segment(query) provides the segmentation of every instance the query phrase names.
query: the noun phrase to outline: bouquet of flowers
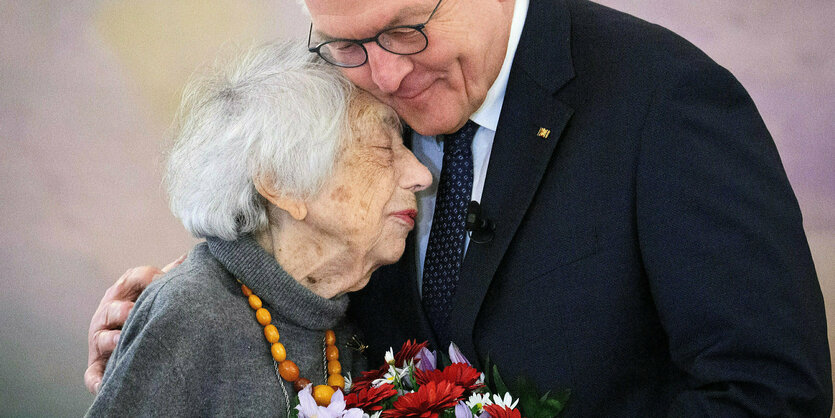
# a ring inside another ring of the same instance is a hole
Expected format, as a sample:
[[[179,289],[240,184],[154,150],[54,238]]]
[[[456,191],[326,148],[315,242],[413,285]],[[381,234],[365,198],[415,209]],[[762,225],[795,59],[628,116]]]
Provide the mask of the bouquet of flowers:
[[[519,380],[520,397],[512,397],[494,365],[489,376],[476,370],[453,343],[449,348],[449,356],[445,357],[427,349],[427,343],[407,341],[396,354],[391,349],[385,354],[385,363],[378,369],[362,372],[361,376],[353,380],[347,379],[344,391],[335,390],[329,400],[314,392],[310,386],[299,392],[298,403],[292,415],[307,418],[346,417],[351,418],[384,418],[407,417],[436,418],[521,418],[523,413],[530,418],[556,417],[564,407],[568,397],[568,390],[552,395],[538,396],[532,384],[523,380]]]

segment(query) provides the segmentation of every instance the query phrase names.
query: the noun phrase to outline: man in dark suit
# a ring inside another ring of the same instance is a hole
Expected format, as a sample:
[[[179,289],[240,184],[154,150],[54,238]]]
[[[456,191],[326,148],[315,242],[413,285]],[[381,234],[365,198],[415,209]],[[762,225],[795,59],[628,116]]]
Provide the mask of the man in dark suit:
[[[735,78],[686,41],[659,27],[584,0],[451,0],[435,1],[307,0],[312,19],[311,50],[343,68],[348,78],[397,110],[411,128],[414,153],[437,174],[438,188],[421,199],[422,216],[401,262],[378,270],[368,287],[352,298],[352,313],[363,326],[372,359],[409,338],[428,339],[438,347],[454,340],[472,360],[493,359],[505,377],[526,376],[543,389],[572,389],[567,416],[829,416],[832,398],[830,365],[823,301],[803,231],[799,209],[772,140],[751,100]],[[473,143],[464,181],[445,171],[447,148],[463,129]],[[479,240],[463,237],[461,195],[480,202],[481,217],[494,225],[476,230]],[[424,49],[407,47],[408,36],[425,36]],[[468,189],[448,185],[471,182]]]

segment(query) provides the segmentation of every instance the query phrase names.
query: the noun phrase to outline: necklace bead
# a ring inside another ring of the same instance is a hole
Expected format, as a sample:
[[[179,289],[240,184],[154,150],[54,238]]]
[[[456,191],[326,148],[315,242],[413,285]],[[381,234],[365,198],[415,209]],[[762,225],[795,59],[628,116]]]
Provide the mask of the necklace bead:
[[[327,383],[330,386],[337,387],[341,389],[344,389],[345,383],[344,377],[338,374],[333,374],[328,376]]]
[[[248,297],[248,301],[252,309],[257,310],[261,308],[262,308],[262,303],[261,299],[257,296],[253,294]]]
[[[335,333],[331,330],[327,330],[325,333],[325,344],[330,346],[335,345],[336,341]]]
[[[279,342],[280,335],[277,329],[274,325],[270,324],[270,325],[265,326],[264,331],[265,337],[269,343],[273,344]]]
[[[339,356],[339,352],[338,348],[334,345],[328,345],[326,348],[326,357],[327,361],[338,360]]]
[[[277,342],[271,345],[271,353],[274,360],[279,363],[283,362],[286,358],[286,350],[283,344]]]
[[[258,308],[256,311],[256,319],[262,326],[266,326],[270,324],[271,322],[271,316],[269,312],[264,308]]]
[[[283,379],[291,383],[296,381],[299,377],[299,368],[295,363],[290,360],[285,360],[279,363],[279,373]]]
[[[294,389],[298,392],[304,389],[307,385],[311,384],[311,381],[305,378],[301,377],[300,378],[296,380],[293,384],[294,385]]]
[[[312,393],[313,397],[317,404],[321,405],[324,404],[329,404],[331,396],[334,394],[335,390],[331,386],[323,385],[318,385],[313,388]]]
[[[337,374],[341,374],[341,364],[338,362],[340,361],[332,360],[328,362],[327,367],[327,371],[329,375]]]
[[[241,283],[241,288],[244,295],[244,296],[249,297],[251,294],[252,296],[252,291],[246,286],[242,284]]]

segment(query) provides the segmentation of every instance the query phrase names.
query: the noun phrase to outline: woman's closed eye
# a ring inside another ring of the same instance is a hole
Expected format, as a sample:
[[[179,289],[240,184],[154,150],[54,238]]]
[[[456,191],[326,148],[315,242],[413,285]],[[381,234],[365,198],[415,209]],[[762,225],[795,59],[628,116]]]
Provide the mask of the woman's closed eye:
[[[378,156],[377,161],[379,163],[387,166],[393,163],[394,157],[394,150],[392,146],[372,146],[372,148]]]

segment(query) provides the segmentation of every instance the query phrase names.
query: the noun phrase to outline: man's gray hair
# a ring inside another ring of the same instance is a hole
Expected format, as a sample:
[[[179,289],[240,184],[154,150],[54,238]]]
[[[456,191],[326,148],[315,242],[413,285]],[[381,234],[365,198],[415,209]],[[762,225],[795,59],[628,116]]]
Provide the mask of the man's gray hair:
[[[232,240],[245,233],[263,230],[268,226],[268,204],[255,190],[253,179],[258,178],[285,196],[302,199],[314,197],[332,171],[342,143],[349,131],[346,119],[348,104],[355,88],[337,69],[322,62],[298,41],[283,41],[248,50],[232,63],[220,67],[211,74],[193,79],[185,89],[174,127],[174,143],[167,160],[166,181],[172,212],[181,220],[188,231],[196,237],[212,236]]]

